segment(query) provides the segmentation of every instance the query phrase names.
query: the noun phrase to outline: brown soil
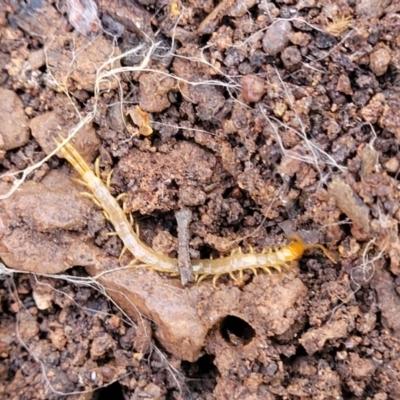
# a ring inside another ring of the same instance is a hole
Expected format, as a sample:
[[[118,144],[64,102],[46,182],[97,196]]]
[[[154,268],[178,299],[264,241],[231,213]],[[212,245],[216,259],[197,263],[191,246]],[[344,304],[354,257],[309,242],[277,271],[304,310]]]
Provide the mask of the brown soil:
[[[346,399],[400,399],[400,265],[399,118],[400,6],[395,0],[299,0],[221,1],[95,0],[70,0],[62,2],[4,0],[0,16],[0,356],[0,399]],[[59,137],[74,132],[73,144],[90,164],[100,155],[101,176],[105,181],[113,169],[110,190],[114,196],[125,193],[125,210],[133,215],[143,241],[157,251],[179,259],[219,257],[239,248],[256,253],[288,244],[287,235],[297,232],[306,242],[324,244],[339,262],[335,264],[318,251],[309,252],[288,270],[266,274],[245,273],[242,282],[223,275],[214,289],[211,280],[183,286],[180,279],[145,269],[124,268],[132,258],[128,253],[119,259],[123,246],[99,207],[84,195],[76,174],[60,154],[50,156]]]

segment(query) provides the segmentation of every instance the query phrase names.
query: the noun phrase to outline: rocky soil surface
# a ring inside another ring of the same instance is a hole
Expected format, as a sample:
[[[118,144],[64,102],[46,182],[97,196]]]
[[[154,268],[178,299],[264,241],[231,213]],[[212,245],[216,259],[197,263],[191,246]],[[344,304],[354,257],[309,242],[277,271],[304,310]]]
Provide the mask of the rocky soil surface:
[[[400,193],[399,189],[400,93],[400,2],[387,0],[228,0],[214,1],[104,0],[3,0],[0,20],[0,399],[229,399],[398,400],[400,396]],[[123,194],[125,212],[131,215],[141,240],[157,252],[182,259],[217,258],[236,252],[278,251],[295,232],[307,243],[324,245],[338,262],[331,261],[319,250],[308,251],[299,261],[271,274],[246,270],[242,277],[223,275],[214,287],[211,279],[182,285],[181,278],[143,268],[126,268],[133,259],[114,232],[107,215],[87,196],[76,172],[55,148],[55,141],[69,134],[77,150],[92,167],[98,158],[100,175],[114,197]]]

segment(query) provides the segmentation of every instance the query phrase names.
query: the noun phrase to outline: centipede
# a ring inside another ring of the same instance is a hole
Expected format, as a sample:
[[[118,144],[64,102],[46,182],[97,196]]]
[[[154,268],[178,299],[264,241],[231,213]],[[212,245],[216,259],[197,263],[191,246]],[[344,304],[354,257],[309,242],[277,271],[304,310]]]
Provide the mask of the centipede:
[[[109,180],[105,184],[100,176],[98,164],[94,172],[71,143],[67,142],[62,148],[59,142],[55,140],[63,157],[68,161],[81,177],[80,182],[89,189],[91,198],[103,211],[106,218],[110,221],[123,244],[125,249],[131,253],[134,259],[131,266],[135,268],[135,263],[139,262],[138,267],[151,269],[163,273],[179,275],[178,259],[157,252],[143,242],[133,228],[132,221],[129,221],[125,212],[115,197],[109,191]],[[249,270],[256,276],[259,269],[270,274],[272,269],[282,272],[282,268],[291,269],[290,263],[301,259],[305,251],[319,248],[334,264],[336,261],[322,244],[306,244],[299,235],[294,234],[290,236],[291,241],[285,246],[274,250],[264,250],[260,253],[251,252],[243,253],[239,247],[228,256],[211,259],[191,259],[191,268],[197,284],[207,278],[212,278],[212,283],[215,288],[219,278],[224,275],[228,275],[235,281],[243,278],[244,271]]]

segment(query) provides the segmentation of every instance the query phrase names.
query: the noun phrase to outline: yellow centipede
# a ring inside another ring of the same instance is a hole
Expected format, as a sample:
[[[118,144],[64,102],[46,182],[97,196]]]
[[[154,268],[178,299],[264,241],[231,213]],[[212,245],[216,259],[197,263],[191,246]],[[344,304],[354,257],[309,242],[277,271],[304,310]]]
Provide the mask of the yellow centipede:
[[[63,155],[81,176],[84,183],[91,192],[94,199],[105,212],[126,249],[138,260],[148,268],[161,272],[179,275],[178,260],[155,251],[141,241],[133,229],[124,212],[116,200],[110,193],[106,185],[90,168],[78,152],[71,144],[67,143],[60,150]],[[275,251],[263,252],[258,254],[254,253],[245,254],[240,252],[233,253],[229,256],[215,259],[195,259],[191,260],[192,271],[198,283],[208,277],[212,277],[214,286],[221,275],[228,274],[236,280],[234,273],[238,272],[241,278],[244,270],[250,270],[257,275],[257,268],[270,273],[271,268],[281,271],[282,267],[290,268],[288,263],[300,259],[306,250],[318,248],[332,261],[336,263],[325,247],[319,244],[305,244],[298,235],[292,235],[293,242]]]

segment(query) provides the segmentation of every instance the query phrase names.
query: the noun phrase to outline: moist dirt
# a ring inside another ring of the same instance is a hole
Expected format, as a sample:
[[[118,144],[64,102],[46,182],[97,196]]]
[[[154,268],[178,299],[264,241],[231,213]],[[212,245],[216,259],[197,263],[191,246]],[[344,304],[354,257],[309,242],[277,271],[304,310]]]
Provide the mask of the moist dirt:
[[[400,242],[397,231],[400,218],[399,166],[400,107],[400,4],[389,0],[275,0],[220,1],[98,0],[33,1],[3,0],[0,17],[0,398],[4,399],[233,399],[398,400],[400,396]],[[236,252],[276,251],[290,242],[290,234],[299,234],[305,242],[325,245],[337,263],[318,250],[307,251],[301,259],[280,270],[219,277],[215,288],[209,278],[198,285],[144,268],[128,268],[133,256],[126,251],[100,207],[88,197],[78,175],[59,152],[53,155],[57,142],[69,134],[74,147],[92,167],[98,158],[100,176],[114,196],[123,195],[124,211],[131,215],[141,240],[156,251],[179,259],[187,269],[189,258],[216,258]]]

